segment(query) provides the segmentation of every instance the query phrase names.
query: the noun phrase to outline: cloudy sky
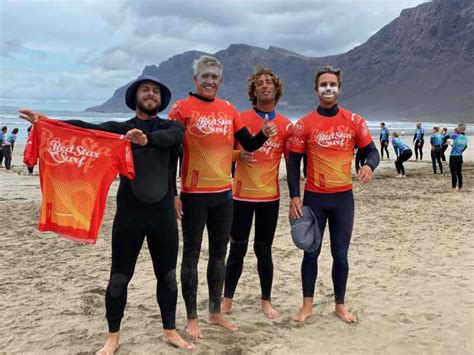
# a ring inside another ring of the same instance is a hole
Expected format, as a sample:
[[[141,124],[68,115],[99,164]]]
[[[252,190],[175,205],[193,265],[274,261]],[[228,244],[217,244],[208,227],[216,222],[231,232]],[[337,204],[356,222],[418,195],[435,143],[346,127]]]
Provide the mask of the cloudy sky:
[[[159,63],[176,54],[193,49],[214,53],[234,43],[243,43],[267,48],[271,45],[280,47],[308,56],[321,56],[342,53],[366,41],[369,37],[398,16],[402,9],[415,6],[428,0],[309,0],[305,1],[273,0],[187,0],[21,0],[0,0],[0,106],[32,107],[37,109],[80,110],[102,103],[112,96],[114,90],[137,77],[146,65]]]

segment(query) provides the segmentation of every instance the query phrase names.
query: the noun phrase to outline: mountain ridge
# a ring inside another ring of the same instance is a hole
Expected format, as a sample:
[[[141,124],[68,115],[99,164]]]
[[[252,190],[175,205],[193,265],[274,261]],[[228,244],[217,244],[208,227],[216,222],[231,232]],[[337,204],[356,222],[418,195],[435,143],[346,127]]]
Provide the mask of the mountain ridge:
[[[322,57],[309,57],[272,45],[266,49],[246,44],[232,44],[228,47],[215,53],[209,53],[193,50],[175,55],[157,65],[147,65],[142,73],[155,75],[170,87],[173,94],[172,102],[187,96],[194,88],[192,80],[192,61],[203,54],[215,55],[224,64],[224,80],[218,96],[233,102],[239,110],[248,109],[249,103],[246,94],[247,79],[258,63],[268,66],[284,80],[284,95],[277,107],[280,112],[292,116],[304,114],[318,105],[313,88],[313,76],[315,71],[324,64],[331,64],[342,69],[344,74],[340,104],[370,120],[423,120],[447,122],[467,121],[472,123],[474,116],[474,20],[474,0],[435,0],[409,9],[402,10],[399,16],[383,27],[364,43],[344,53]],[[127,112],[123,98],[127,84],[115,90],[113,96],[103,104],[90,108],[85,111]]]

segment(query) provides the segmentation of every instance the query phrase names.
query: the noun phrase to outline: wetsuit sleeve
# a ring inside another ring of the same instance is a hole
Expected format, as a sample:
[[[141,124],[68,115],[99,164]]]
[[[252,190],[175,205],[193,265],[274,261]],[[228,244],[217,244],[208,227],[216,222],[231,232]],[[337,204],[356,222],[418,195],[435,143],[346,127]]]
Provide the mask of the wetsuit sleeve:
[[[170,154],[171,160],[170,158],[170,163],[171,167],[170,171],[171,187],[173,191],[173,196],[178,196],[177,182],[176,184],[177,179],[178,161],[179,151],[177,148],[175,152],[174,149]]]
[[[158,130],[147,134],[148,141],[147,146],[151,147],[162,148],[166,148],[177,147],[182,143],[184,135],[184,126],[181,122],[177,121],[172,121],[168,120],[164,122],[164,129]]]
[[[246,127],[242,127],[241,129],[234,133],[234,137],[246,151],[252,152],[258,149],[265,143],[268,138],[264,135],[262,131],[261,131],[254,136],[251,135],[249,131]]]
[[[123,122],[111,121],[104,122],[99,124],[95,124],[79,120],[63,120],[62,122],[75,126],[88,129],[103,131],[120,134],[125,134],[130,128],[127,123]]]
[[[430,144],[433,145],[434,145],[434,140],[432,135],[430,138]]]
[[[382,134],[382,130],[380,134],[379,140],[382,141],[383,135]]]
[[[392,145],[396,156],[398,157],[398,149],[397,147],[395,138],[393,139],[392,140]]]
[[[380,160],[380,156],[378,151],[373,141],[372,140],[369,144],[362,148],[359,148],[356,154],[357,155],[358,155],[362,165],[368,165],[371,169],[373,172],[379,164]]]
[[[301,161],[305,153],[297,153],[290,151],[289,153],[287,169],[287,179],[290,196],[290,198],[296,197],[300,197],[300,169]]]
[[[424,132],[425,134],[424,130],[424,128],[421,132],[421,135],[420,140],[424,140]]]

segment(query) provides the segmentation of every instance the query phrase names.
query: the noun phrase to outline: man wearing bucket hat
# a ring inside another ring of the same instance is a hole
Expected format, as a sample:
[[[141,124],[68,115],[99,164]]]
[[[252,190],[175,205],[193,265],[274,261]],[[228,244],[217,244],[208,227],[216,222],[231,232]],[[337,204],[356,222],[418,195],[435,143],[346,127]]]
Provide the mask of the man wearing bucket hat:
[[[358,115],[338,106],[337,101],[341,91],[342,75],[341,70],[326,66],[316,73],[314,80],[316,93],[320,103],[317,109],[298,120],[294,126],[291,139],[288,168],[288,182],[291,200],[290,205],[290,215],[295,218],[311,216],[302,210],[303,205],[311,209],[322,237],[327,222],[329,224],[331,251],[333,259],[332,275],[335,298],[335,311],[340,318],[348,323],[356,321],[355,315],[349,312],[345,304],[345,293],[349,269],[348,254],[354,219],[354,202],[352,190],[352,178],[351,169],[354,147],[359,147],[359,155],[363,164],[358,172],[358,179],[363,183],[369,183],[372,178],[372,172],[378,165],[380,158],[364,119]],[[312,313],[313,300],[318,269],[318,258],[321,251],[321,244],[315,249],[311,246],[305,249],[302,265],[303,306],[293,318],[294,321],[304,322]],[[300,163],[304,154],[308,158],[308,173],[303,202],[300,197]],[[301,236],[296,238],[300,243]]]
[[[132,146],[136,177],[131,181],[121,176],[117,196],[117,207],[112,230],[112,266],[105,298],[109,335],[104,347],[99,350],[98,354],[113,354],[119,346],[119,334],[120,326],[126,304],[128,285],[133,275],[137,259],[146,236],[157,282],[156,298],[161,312],[164,331],[163,340],[179,348],[192,349],[191,345],[184,341],[176,330],[175,317],[177,298],[176,267],[178,248],[178,233],[173,204],[174,196],[172,178],[177,159],[178,146],[182,143],[184,128],[180,122],[165,120],[156,115],[166,108],[171,98],[170,90],[153,76],[140,76],[128,86],[125,96],[126,105],[136,113],[136,117],[124,122],[110,121],[98,124],[93,124],[77,120],[69,120],[64,122],[84,128],[123,134],[133,142]],[[44,115],[27,110],[20,110],[20,117],[33,123]]]

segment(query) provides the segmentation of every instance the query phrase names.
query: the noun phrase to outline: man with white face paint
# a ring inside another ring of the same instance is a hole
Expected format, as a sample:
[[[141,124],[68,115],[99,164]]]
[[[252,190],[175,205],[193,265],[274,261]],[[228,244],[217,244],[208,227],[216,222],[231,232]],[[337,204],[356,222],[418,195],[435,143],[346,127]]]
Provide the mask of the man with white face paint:
[[[355,315],[349,312],[345,304],[345,294],[349,268],[347,257],[353,227],[354,213],[354,202],[352,190],[351,169],[354,147],[358,147],[361,160],[363,164],[357,174],[359,180],[363,183],[369,183],[372,178],[372,173],[379,163],[379,154],[363,118],[338,106],[337,102],[340,92],[342,75],[341,70],[326,66],[315,74],[315,90],[320,102],[317,109],[298,120],[294,127],[289,149],[288,182],[291,200],[289,213],[295,219],[303,216],[302,205],[309,206],[314,214],[322,237],[327,222],[329,223],[331,252],[333,259],[332,277],[335,295],[335,312],[343,320],[349,323],[357,320]],[[321,250],[321,246],[314,252],[304,252],[302,264],[303,306],[293,318],[294,321],[303,322],[312,314],[313,300],[318,268],[317,260]],[[300,197],[300,162],[305,153],[308,161],[308,169],[303,202]]]
[[[194,339],[203,338],[203,334],[198,324],[197,309],[198,264],[204,227],[207,226],[209,242],[209,258],[207,270],[207,278],[209,293],[209,324],[221,326],[232,331],[237,330],[237,326],[225,318],[220,309],[220,304],[225,272],[225,256],[231,228],[233,212],[233,203],[231,185],[231,169],[234,138],[248,151],[254,151],[261,147],[269,137],[277,134],[277,127],[267,119],[263,120],[260,132],[253,137],[244,125],[236,108],[229,102],[215,97],[222,82],[222,65],[216,58],[204,55],[194,62],[194,82],[198,93],[190,93],[189,97],[175,103],[169,115],[169,119],[181,121],[185,127],[185,135],[183,145],[183,161],[181,171],[181,195],[175,197],[175,209],[177,217],[182,220],[183,242],[183,258],[181,272],[182,292],[187,311],[187,332]]]

